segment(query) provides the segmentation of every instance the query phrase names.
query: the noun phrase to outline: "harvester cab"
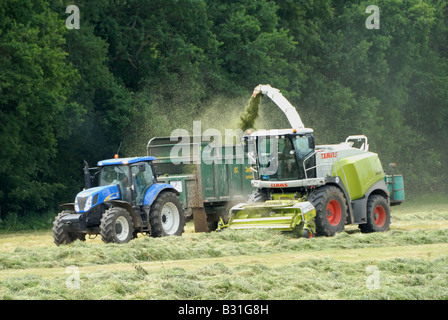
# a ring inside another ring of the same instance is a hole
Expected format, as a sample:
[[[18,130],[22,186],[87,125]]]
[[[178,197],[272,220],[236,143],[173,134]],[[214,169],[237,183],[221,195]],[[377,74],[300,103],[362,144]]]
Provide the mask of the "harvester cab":
[[[251,183],[255,189],[247,203],[240,204],[230,209],[230,218],[228,223],[220,222],[220,228],[242,229],[247,228],[273,228],[285,231],[294,231],[299,235],[307,236],[318,235],[331,236],[344,229],[345,224],[358,224],[362,232],[387,231],[390,223],[390,206],[404,202],[404,192],[402,187],[399,196],[391,199],[390,192],[395,189],[385,175],[377,154],[370,152],[367,137],[362,135],[350,136],[344,142],[334,145],[315,145],[312,128],[305,128],[299,115],[295,109],[278,90],[268,85],[260,85],[255,88],[252,98],[262,95],[268,96],[283,111],[291,125],[291,129],[262,130],[248,133],[243,139],[247,156],[250,162],[254,178]],[[399,181],[402,185],[402,176],[395,176],[392,182]]]
[[[153,164],[155,157],[145,157],[117,158],[99,161],[97,168],[89,168],[86,162],[84,169],[86,188],[75,197],[75,202],[61,205],[66,208],[55,218],[53,232],[54,241],[57,245],[70,243],[77,239],[84,240],[87,234],[95,236],[101,234],[103,242],[125,243],[136,237],[139,232],[149,234],[153,236],[179,235],[183,233],[185,222],[184,210],[180,201],[178,192],[171,184],[158,183]],[[90,169],[98,170],[95,175],[99,174],[98,186],[91,187]]]
[[[305,170],[304,164],[309,167],[315,159],[314,155],[315,149],[313,133],[311,129],[294,130],[288,129],[276,130],[260,131],[244,137],[244,142],[247,147],[248,155],[252,165],[256,180],[271,181],[283,181],[303,179],[315,176],[315,170]]]

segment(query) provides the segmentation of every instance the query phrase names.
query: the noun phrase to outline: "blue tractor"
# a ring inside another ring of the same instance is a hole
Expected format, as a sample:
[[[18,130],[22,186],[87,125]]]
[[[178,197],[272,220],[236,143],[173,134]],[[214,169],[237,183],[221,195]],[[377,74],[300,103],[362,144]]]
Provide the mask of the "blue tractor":
[[[153,164],[155,158],[149,156],[143,157],[117,158],[99,161],[97,168],[89,168],[86,162],[84,169],[86,188],[76,195],[75,202],[60,205],[66,209],[59,213],[53,224],[53,237],[56,245],[67,244],[79,239],[84,242],[86,235],[101,235],[103,241],[107,243],[126,243],[137,237],[137,233],[143,233],[156,237],[172,235],[180,235],[184,232],[185,220],[184,210],[179,198],[179,193],[171,184],[158,183]],[[94,176],[98,175],[98,187],[91,187],[91,169],[97,170]]]

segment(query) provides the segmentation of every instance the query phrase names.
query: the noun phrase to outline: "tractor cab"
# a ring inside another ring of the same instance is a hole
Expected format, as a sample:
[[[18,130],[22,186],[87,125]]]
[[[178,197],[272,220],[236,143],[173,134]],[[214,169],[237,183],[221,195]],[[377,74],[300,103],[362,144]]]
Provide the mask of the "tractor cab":
[[[99,181],[99,186],[117,185],[122,196],[121,200],[138,205],[142,205],[144,196],[147,189],[156,182],[152,162],[156,158],[152,157],[139,157],[135,158],[127,158],[110,160],[99,162],[97,165],[101,167]]]
[[[87,212],[95,207],[95,206],[111,200],[120,200],[128,203],[133,206],[139,206],[143,205],[144,196],[149,187],[156,182],[152,161],[156,159],[153,157],[135,157],[133,158],[121,158],[106,160],[98,162],[98,170],[97,175],[99,173],[98,186],[92,188],[90,184],[86,182],[86,188],[77,195],[75,203],[75,211],[79,213]],[[85,168],[86,178],[85,180],[91,182],[89,168]]]

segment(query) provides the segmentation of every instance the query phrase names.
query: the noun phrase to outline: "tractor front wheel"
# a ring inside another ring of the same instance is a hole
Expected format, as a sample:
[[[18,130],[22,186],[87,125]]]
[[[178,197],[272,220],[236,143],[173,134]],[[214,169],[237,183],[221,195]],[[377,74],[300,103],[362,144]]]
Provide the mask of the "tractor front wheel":
[[[78,232],[71,232],[67,230],[65,225],[62,220],[63,217],[67,215],[74,214],[75,212],[71,210],[65,210],[60,212],[53,223],[52,233],[55,245],[67,244],[71,243],[77,240],[85,241],[85,234]]]
[[[341,190],[334,186],[324,186],[317,189],[310,195],[309,200],[316,209],[316,216],[315,220],[316,226],[316,234],[323,236],[333,236],[337,233],[343,230],[346,222],[348,209],[346,200]]]
[[[113,207],[105,211],[101,220],[100,227],[100,232],[102,239],[105,243],[126,243],[130,241],[133,237],[133,232],[134,232],[132,219],[129,213],[126,209],[119,207]]]

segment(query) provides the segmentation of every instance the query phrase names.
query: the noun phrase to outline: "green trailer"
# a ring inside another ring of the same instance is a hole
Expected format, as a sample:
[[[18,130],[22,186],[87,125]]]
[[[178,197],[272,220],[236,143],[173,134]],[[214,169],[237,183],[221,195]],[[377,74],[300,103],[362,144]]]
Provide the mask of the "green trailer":
[[[154,164],[158,182],[172,184],[180,194],[180,199],[184,208],[187,219],[193,218],[196,232],[203,232],[215,230],[220,219],[228,220],[229,209],[237,203],[246,202],[253,189],[251,185],[253,174],[247,159],[244,155],[241,145],[224,145],[218,147],[207,141],[202,141],[200,137],[183,137],[172,139],[168,137],[155,137],[148,142],[147,149],[148,156],[156,157]]]

